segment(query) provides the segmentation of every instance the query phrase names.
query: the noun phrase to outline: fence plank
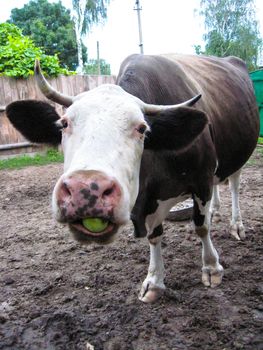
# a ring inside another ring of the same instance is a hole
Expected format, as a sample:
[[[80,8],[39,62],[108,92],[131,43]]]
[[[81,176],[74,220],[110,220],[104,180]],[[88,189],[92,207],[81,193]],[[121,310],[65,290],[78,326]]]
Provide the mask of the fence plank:
[[[36,84],[34,77],[30,77],[29,79],[16,79],[4,77],[0,77],[0,146],[3,145],[14,144],[24,142],[26,141],[22,135],[12,127],[5,113],[5,106],[14,101],[26,99],[38,99],[50,102],[41,93]],[[115,84],[115,76],[101,76],[75,75],[73,76],[60,76],[55,79],[48,80],[51,85],[56,89],[61,92],[68,95],[74,96],[82,92],[96,87],[101,84],[110,83]],[[57,104],[52,103],[60,114],[63,113],[63,107]]]

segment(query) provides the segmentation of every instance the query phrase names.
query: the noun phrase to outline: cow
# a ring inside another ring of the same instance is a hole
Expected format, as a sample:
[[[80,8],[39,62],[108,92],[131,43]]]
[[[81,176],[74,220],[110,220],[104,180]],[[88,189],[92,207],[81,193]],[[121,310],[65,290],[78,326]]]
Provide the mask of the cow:
[[[223,268],[219,261],[219,257],[210,237],[210,223],[213,212],[218,215],[219,206],[218,185],[228,179],[232,195],[232,216],[230,230],[238,239],[246,237],[240,211],[238,190],[241,170],[255,148],[259,131],[259,117],[253,89],[245,63],[236,57],[221,58],[189,55],[144,55],[134,54],[125,59],[121,65],[116,84],[106,84],[73,97],[64,95],[52,88],[41,72],[40,65],[36,63],[35,74],[39,87],[49,99],[68,107],[64,115],[59,116],[54,107],[47,102],[31,100],[17,101],[7,106],[7,116],[15,127],[31,142],[61,145],[64,153],[64,172],[55,185],[52,197],[53,212],[57,221],[68,225],[76,239],[85,243],[96,242],[100,244],[110,243],[121,226],[132,220],[136,237],[147,237],[150,245],[150,262],[147,276],[142,284],[139,298],[145,302],[154,302],[165,289],[164,278],[164,268],[161,249],[163,230],[162,224],[170,209],[177,203],[189,197],[193,199],[193,223],[195,231],[202,241],[202,281],[205,286],[216,287],[222,282]],[[99,218],[108,224],[99,232],[93,232],[82,223],[85,218]]]

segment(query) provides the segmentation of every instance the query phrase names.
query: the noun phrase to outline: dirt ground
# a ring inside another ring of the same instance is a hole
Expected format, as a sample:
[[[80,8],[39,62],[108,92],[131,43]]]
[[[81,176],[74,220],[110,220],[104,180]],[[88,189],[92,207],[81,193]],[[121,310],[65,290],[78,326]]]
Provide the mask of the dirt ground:
[[[263,349],[263,161],[263,157],[256,152],[244,170],[241,185],[241,205],[247,236],[245,241],[240,242],[231,237],[228,232],[230,216],[230,198],[227,185],[221,187],[223,221],[212,227],[213,241],[219,253],[225,272],[222,285],[215,289],[205,288],[201,283],[201,248],[199,240],[189,233],[189,222],[176,223],[166,222],[163,249],[166,271],[167,292],[159,301],[151,305],[141,303],[137,297],[140,286],[147,273],[149,256],[147,240],[134,239],[132,225],[126,226],[113,244],[106,246],[82,246],[73,240],[67,228],[55,223],[51,214],[50,201],[52,189],[62,169],[62,165],[53,165],[0,172],[0,265],[0,349],[21,350],[64,349],[87,349],[87,342],[96,349],[114,350],[205,349],[220,350],[241,349],[250,350]]]

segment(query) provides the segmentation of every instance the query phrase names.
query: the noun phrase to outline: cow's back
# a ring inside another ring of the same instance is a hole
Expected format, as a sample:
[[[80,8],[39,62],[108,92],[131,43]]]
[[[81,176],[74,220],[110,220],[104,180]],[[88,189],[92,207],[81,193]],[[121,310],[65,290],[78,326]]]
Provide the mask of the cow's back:
[[[238,170],[247,160],[255,148],[259,130],[259,117],[253,87],[245,63],[236,57],[221,58],[201,56],[169,54],[160,56],[133,55],[126,59],[122,65],[116,82],[127,91],[148,103],[165,104],[172,104],[179,103],[192,97],[196,94],[201,93],[203,98],[196,104],[196,108],[203,110],[207,113],[212,128],[205,130],[202,136],[204,138],[210,137],[212,132],[213,141],[215,145],[218,166],[216,175],[222,180]],[[192,152],[193,147],[185,151]],[[206,153],[210,150],[201,150]],[[198,147],[197,141],[194,146]]]

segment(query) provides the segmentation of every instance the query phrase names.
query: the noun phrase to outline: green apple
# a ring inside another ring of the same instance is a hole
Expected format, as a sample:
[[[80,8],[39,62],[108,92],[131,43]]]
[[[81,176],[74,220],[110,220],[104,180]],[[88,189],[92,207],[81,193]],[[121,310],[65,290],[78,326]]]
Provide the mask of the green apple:
[[[100,218],[94,218],[88,217],[90,218],[83,219],[82,222],[83,226],[88,230],[92,232],[97,233],[101,232],[105,230],[109,224],[109,222]]]

